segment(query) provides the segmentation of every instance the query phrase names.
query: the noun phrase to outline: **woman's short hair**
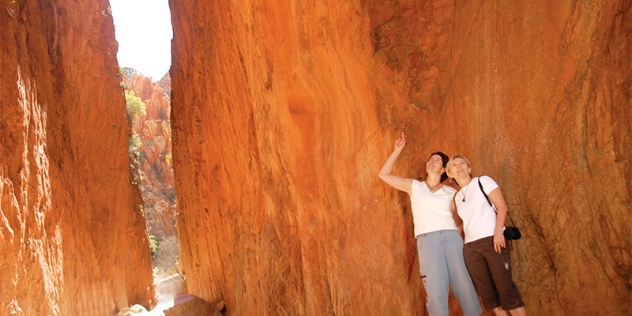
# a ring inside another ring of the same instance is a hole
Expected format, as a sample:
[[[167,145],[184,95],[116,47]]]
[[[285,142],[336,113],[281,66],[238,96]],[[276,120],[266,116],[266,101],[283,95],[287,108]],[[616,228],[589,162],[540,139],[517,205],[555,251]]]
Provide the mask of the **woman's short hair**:
[[[446,171],[451,180],[454,177],[451,177],[449,173],[450,167],[454,164],[454,160],[460,158],[464,160],[468,166],[469,167],[471,168],[471,165],[468,159],[463,156],[459,154],[456,154],[452,156],[447,164]],[[471,173],[470,176],[471,178]]]
[[[444,153],[440,151],[438,151],[433,153],[428,157],[428,161],[433,155],[437,155],[441,157],[442,161],[442,167],[445,169],[449,161],[449,157]],[[441,182],[445,181],[448,177],[447,173],[445,172],[444,171],[441,175],[440,182]]]

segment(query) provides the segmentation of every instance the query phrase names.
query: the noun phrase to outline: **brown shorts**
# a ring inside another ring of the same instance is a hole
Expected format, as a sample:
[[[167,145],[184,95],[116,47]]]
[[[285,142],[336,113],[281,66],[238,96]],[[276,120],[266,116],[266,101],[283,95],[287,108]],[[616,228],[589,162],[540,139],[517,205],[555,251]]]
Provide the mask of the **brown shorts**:
[[[463,250],[465,263],[476,289],[478,294],[481,298],[486,309],[492,309],[500,306],[505,310],[512,310],[524,306],[521,296],[515,283],[513,282],[511,272],[511,264],[509,246],[503,248],[501,253],[497,253],[494,249],[493,244],[493,236],[470,242],[465,244]]]

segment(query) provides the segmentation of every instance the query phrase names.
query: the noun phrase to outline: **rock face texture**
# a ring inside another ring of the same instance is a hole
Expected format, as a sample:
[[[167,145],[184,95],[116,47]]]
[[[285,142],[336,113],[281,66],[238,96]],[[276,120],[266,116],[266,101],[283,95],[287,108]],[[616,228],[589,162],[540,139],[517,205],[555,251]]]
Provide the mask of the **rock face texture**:
[[[401,130],[408,134],[408,144],[394,171],[409,178],[423,175],[423,162],[433,150],[464,154],[473,164],[474,175],[488,174],[499,182],[514,219],[525,237],[513,244],[514,274],[530,315],[577,315],[622,314],[630,312],[631,230],[631,63],[632,35],[630,2],[621,0],[513,2],[491,1],[241,1],[171,1],[174,31],[172,77],[172,118],[175,179],[178,192],[178,231],[181,244],[181,263],[189,292],[209,301],[224,298],[230,315],[425,315],[425,295],[419,275],[408,197],[383,184],[376,175]],[[451,315],[461,314],[455,301],[451,300]]]
[[[153,296],[150,255],[145,229],[145,223],[140,210],[140,193],[131,183],[127,144],[129,132],[125,116],[125,103],[116,56],[117,49],[111,17],[105,1],[34,1],[4,1],[0,15],[0,210],[0,268],[1,274],[0,315],[110,315],[127,306],[139,303],[149,307]]]
[[[406,177],[423,176],[423,163],[432,150],[463,154],[472,161],[475,175],[488,174],[498,181],[524,237],[513,244],[514,274],[530,315],[622,315],[630,312],[631,229],[632,5],[624,0],[514,2],[488,1],[240,1],[171,1],[174,30],[172,107],[174,180],[178,193],[178,232],[181,244],[181,267],[189,293],[210,302],[224,300],[228,315],[425,315],[425,294],[420,280],[408,197],[383,184],[376,175],[401,130],[408,134],[408,144],[394,171]],[[132,183],[126,143],[132,132],[127,125],[111,17],[105,1],[7,1],[0,13],[0,271],[0,314],[35,315],[109,315],[137,303],[150,307],[153,296],[151,266],[140,193]],[[153,119],[131,128],[167,137],[167,128]],[[151,158],[159,162],[166,144],[157,142]],[[451,315],[461,315],[457,302],[451,298]],[[148,82],[139,81],[138,95],[144,96]],[[150,117],[160,116],[160,106],[148,111]]]

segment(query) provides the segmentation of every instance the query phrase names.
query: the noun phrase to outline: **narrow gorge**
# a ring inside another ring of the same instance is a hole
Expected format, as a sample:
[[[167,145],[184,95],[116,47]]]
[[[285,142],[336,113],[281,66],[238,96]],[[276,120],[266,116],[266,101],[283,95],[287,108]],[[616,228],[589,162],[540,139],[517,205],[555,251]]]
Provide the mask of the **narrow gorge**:
[[[159,206],[175,216],[179,246],[179,270],[185,277],[185,291],[211,302],[220,299],[227,305],[224,315],[426,315],[425,294],[420,276],[408,197],[385,185],[376,175],[401,131],[406,132],[408,144],[394,170],[407,177],[423,177],[425,158],[435,150],[465,155],[473,164],[473,175],[489,175],[498,181],[523,238],[512,244],[513,275],[522,293],[528,315],[627,315],[632,309],[632,207],[632,4],[626,0],[513,2],[448,0],[232,1],[170,0],[173,29],[170,105],[173,174],[162,174],[173,179],[178,207]],[[107,1],[73,1],[3,0],[0,16],[0,248],[0,315],[114,315],[136,303],[151,309],[156,303],[144,205],[149,196],[136,187],[128,153],[128,140],[137,129],[167,130],[149,121],[131,128],[127,125],[125,101],[110,8]],[[450,298],[450,315],[462,315],[456,299]]]

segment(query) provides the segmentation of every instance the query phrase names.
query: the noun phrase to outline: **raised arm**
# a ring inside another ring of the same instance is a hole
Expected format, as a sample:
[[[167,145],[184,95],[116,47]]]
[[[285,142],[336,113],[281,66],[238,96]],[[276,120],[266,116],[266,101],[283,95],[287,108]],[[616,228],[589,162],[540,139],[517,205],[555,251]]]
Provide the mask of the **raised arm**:
[[[401,191],[403,191],[411,195],[412,191],[412,179],[399,177],[392,174],[393,165],[397,159],[405,145],[405,136],[402,131],[402,136],[395,141],[395,146],[394,150],[382,167],[378,175],[381,179],[391,186]]]

